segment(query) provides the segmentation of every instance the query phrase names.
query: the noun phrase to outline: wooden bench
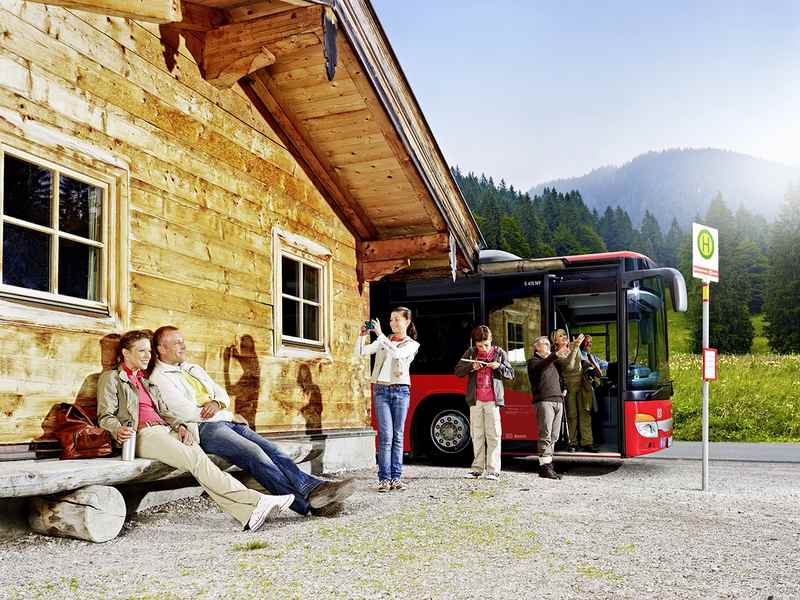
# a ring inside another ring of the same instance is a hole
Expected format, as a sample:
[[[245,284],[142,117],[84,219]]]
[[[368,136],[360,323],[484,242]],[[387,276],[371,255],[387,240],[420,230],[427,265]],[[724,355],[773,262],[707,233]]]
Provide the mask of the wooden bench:
[[[117,488],[156,482],[177,481],[190,475],[158,461],[140,458],[125,462],[118,457],[72,460],[27,460],[0,462],[0,499],[31,498],[29,524],[34,531],[48,535],[77,538],[98,542],[114,539],[121,530],[126,514],[135,510],[127,507],[122,494]],[[297,463],[310,460],[318,454],[310,443],[278,442],[272,441]],[[223,470],[241,472],[238,468],[217,456],[209,456]],[[261,487],[251,478],[244,483],[250,487]]]

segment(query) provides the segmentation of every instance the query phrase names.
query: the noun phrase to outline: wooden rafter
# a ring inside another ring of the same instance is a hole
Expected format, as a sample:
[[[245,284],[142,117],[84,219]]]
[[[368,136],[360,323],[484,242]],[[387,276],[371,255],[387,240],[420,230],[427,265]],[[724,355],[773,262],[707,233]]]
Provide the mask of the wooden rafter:
[[[377,231],[359,204],[352,200],[336,183],[329,172],[320,161],[309,144],[295,126],[273,95],[271,78],[262,70],[249,78],[241,85],[244,91],[265,119],[278,133],[316,187],[326,195],[335,211],[357,239],[373,239],[377,237]]]
[[[191,31],[206,32],[227,24],[229,22],[229,18],[226,12],[222,10],[189,2],[181,2],[182,21],[171,23],[170,27],[180,30]]]
[[[444,233],[422,236],[363,242],[360,247],[360,253],[363,261],[367,262],[414,258],[432,257],[446,255],[449,251],[449,235]]]
[[[141,21],[151,22],[160,24],[178,22],[182,20],[181,4],[179,0],[30,0],[34,2],[77,9],[106,15],[123,17]]]
[[[199,60],[205,80],[220,88],[230,87],[242,78],[274,63],[276,59],[272,49],[273,44],[277,45],[285,39],[295,35],[322,30],[322,8],[305,8],[246,21],[222,25],[207,31],[204,36],[202,54]]]
[[[408,259],[390,259],[392,260],[372,261],[360,261],[357,268],[358,274],[358,280],[360,284],[367,282],[375,282],[387,276],[398,272],[409,267],[412,262]]]

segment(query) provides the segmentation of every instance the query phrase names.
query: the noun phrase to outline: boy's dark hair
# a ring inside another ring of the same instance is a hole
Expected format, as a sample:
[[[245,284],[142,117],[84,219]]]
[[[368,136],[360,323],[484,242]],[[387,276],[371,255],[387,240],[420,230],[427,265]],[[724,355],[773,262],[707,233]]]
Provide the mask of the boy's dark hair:
[[[471,339],[473,343],[481,342],[489,340],[492,338],[492,333],[489,327],[485,325],[478,325],[472,330],[471,335]]]

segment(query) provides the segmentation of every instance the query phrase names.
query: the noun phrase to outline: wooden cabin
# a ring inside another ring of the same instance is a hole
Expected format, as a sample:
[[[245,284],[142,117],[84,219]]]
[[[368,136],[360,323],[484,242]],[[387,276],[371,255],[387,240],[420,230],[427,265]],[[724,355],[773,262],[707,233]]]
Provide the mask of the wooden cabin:
[[[228,389],[237,410],[263,435],[326,439],[326,469],[374,463],[367,362],[351,357],[359,323],[369,316],[369,283],[398,272],[438,274],[473,269],[482,238],[368,0],[52,0],[47,2],[0,0],[0,460],[45,455],[49,444],[48,415],[57,402],[77,402],[92,408],[98,374],[114,362],[115,336],[126,329],[176,325],[186,334],[190,357]]]

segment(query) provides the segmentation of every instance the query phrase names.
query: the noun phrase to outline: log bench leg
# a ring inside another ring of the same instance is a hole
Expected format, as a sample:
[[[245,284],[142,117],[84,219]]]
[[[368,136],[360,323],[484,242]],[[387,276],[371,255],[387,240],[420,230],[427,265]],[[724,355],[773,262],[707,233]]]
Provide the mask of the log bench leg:
[[[98,485],[91,485],[56,498],[48,497],[37,497],[32,500],[29,516],[29,523],[34,532],[52,536],[75,538],[95,542],[105,542],[115,538],[122,528],[126,513],[126,506],[122,494],[114,487]]]

